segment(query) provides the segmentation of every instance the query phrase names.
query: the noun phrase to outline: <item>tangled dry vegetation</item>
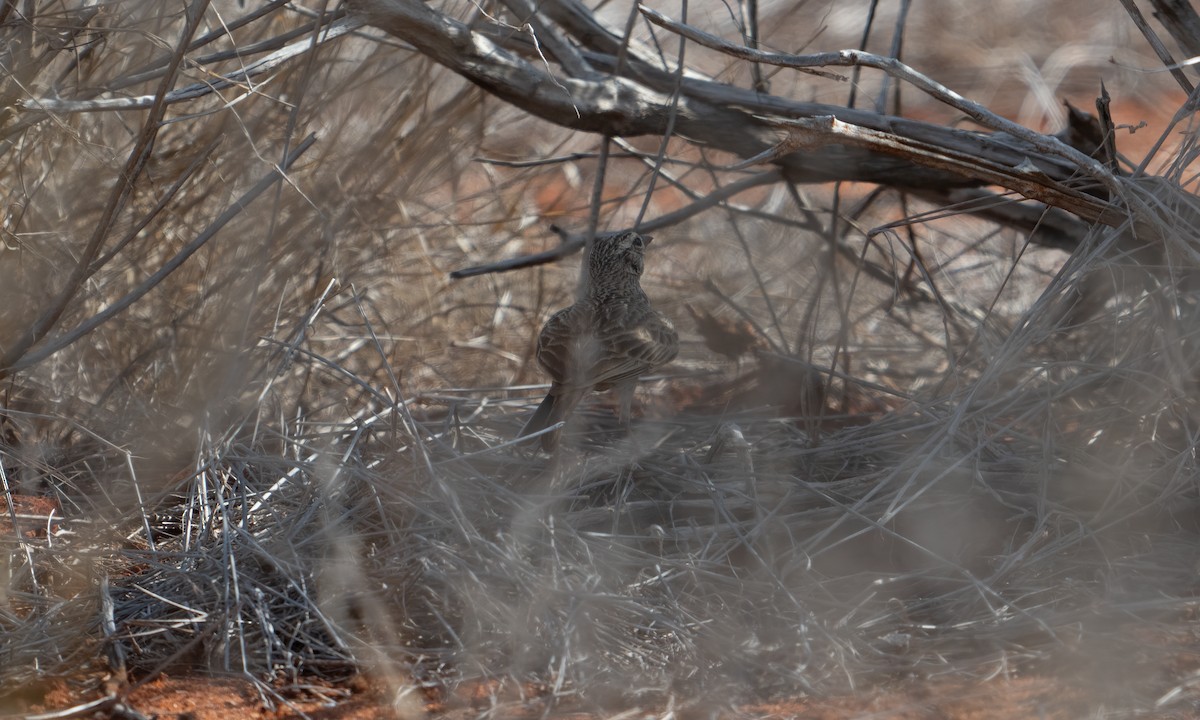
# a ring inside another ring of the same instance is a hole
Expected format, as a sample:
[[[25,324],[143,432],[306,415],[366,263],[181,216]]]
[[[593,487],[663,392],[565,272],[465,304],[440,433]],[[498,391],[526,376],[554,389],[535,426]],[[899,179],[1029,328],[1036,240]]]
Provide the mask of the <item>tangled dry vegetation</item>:
[[[780,57],[728,58],[729,48],[671,19],[678,7],[643,13],[615,103],[589,116],[587,83],[616,82],[622,18],[584,14],[617,34],[584,40],[581,4],[548,2],[535,17],[519,3],[427,5],[383,0],[312,11],[295,3],[0,2],[0,711],[23,706],[42,681],[116,677],[120,687],[163,671],[238,673],[261,680],[265,698],[317,678],[367,674],[394,692],[398,708],[421,686],[452,685],[464,678],[540,683],[549,699],[569,696],[609,708],[669,699],[716,708],[751,699],[855,690],[898,681],[1054,671],[1114,713],[1200,704],[1195,690],[1200,205],[1192,194],[1193,103],[1186,69],[1148,90],[1104,63],[1078,71],[1117,94],[1176,93],[1170,140],[1142,162],[1113,154],[1113,122],[1080,115],[1058,139],[972,115],[986,133],[949,128],[965,107],[913,103],[938,123],[901,123],[880,113],[806,115],[778,98],[814,97],[850,106],[834,72],[853,73],[855,92],[885,100],[921,79],[867,57],[819,76],[779,71]],[[531,362],[531,339],[548,311],[570,298],[574,262],[540,265],[529,254],[579,245],[588,227],[650,226],[647,290],[676,319],[685,341],[681,359],[644,388],[642,416],[627,436],[601,399],[583,409],[590,430],[552,459],[512,443],[542,380]],[[814,49],[853,47],[866,29],[867,2],[763,7],[763,48],[815,36]],[[730,102],[722,123],[778,114],[724,145],[700,103]],[[1121,6],[1094,12],[1114,48],[1143,42]],[[934,24],[882,10],[872,48]],[[581,115],[563,126],[610,131],[605,141],[552,124],[573,96]],[[555,73],[524,98],[504,93],[520,73]],[[465,54],[461,68],[443,56],[495,41],[492,68]],[[1188,55],[1188,30],[1155,3],[1164,26]],[[681,35],[690,36],[687,80],[671,71]],[[522,257],[515,272],[451,272]],[[733,90],[758,83],[756,107]]]

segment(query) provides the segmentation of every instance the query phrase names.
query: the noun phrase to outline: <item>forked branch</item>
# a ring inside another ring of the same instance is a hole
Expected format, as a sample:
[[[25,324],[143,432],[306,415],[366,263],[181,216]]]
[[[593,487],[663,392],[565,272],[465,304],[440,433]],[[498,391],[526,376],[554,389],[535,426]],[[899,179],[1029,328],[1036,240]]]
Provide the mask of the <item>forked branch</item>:
[[[987,110],[894,59],[853,51],[796,57],[738,46],[669,19],[651,9],[639,8],[647,19],[682,36],[749,61],[808,69],[831,65],[875,67],[921,89],[996,132],[976,133],[860,110],[766,95],[687,73],[680,84],[672,67],[633,52],[619,63],[613,32],[598,32],[594,17],[585,23],[574,0],[549,0],[540,7],[542,24],[557,22],[563,31],[555,40],[571,36],[582,48],[553,75],[543,65],[416,0],[350,0],[352,12],[521,110],[564,127],[616,136],[665,134],[674,103],[676,133],[699,145],[772,162],[793,182],[861,181],[920,191],[941,191],[994,184],[1078,215],[1088,221],[1118,225],[1126,216],[1103,198],[1081,192],[1077,183],[1082,176],[1110,197],[1120,196],[1120,183],[1102,163],[1054,137],[1030,131]],[[791,147],[800,127],[804,141]]]

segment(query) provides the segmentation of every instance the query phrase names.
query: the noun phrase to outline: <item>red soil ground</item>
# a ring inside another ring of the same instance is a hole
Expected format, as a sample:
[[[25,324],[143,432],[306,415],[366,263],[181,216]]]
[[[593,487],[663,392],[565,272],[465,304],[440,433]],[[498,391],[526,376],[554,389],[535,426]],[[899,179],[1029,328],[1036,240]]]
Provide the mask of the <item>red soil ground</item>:
[[[1043,676],[974,683],[906,683],[894,689],[873,690],[851,696],[802,699],[723,710],[712,708],[688,708],[675,711],[675,716],[690,720],[704,718],[789,718],[797,720],[842,720],[852,718],[886,718],[890,720],[1016,720],[1020,719],[1071,720],[1102,715],[1086,691]],[[273,709],[267,708],[250,682],[237,679],[163,676],[132,691],[116,707],[108,706],[100,717],[136,718],[141,717],[176,718],[180,720],[224,720],[228,718],[274,718],[278,720],[307,717],[316,720],[371,720],[401,717],[365,680],[350,687],[335,688],[314,684],[308,693],[288,697]],[[428,699],[416,716],[462,720],[484,716],[493,720],[559,718],[586,720],[619,716],[629,718],[665,717],[672,709],[665,707],[633,707],[621,712],[589,712],[564,701],[549,709],[545,698],[520,699],[494,698],[480,687],[460,691],[454,698]],[[101,696],[95,693],[73,691],[62,682],[37,703],[18,711],[39,713],[69,710]],[[1196,712],[1176,706],[1162,712],[1139,713],[1137,717],[1160,720],[1200,717]]]

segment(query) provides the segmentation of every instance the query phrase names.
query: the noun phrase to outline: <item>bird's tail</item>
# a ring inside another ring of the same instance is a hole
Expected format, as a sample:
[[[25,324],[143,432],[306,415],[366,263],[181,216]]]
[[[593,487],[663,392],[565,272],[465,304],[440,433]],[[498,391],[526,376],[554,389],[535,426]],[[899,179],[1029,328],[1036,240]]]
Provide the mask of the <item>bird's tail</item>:
[[[579,401],[582,395],[575,392],[556,393],[553,388],[546,396],[522,429],[519,436],[523,437],[538,432],[563,420]],[[560,430],[544,434],[540,438],[542,448],[549,453],[556,447]]]

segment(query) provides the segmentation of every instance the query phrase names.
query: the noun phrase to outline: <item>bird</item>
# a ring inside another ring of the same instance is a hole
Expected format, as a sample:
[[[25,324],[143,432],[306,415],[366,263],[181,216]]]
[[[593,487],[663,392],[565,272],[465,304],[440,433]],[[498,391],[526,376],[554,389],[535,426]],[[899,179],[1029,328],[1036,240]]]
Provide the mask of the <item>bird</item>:
[[[705,310],[698,311],[688,303],[684,306],[694,320],[696,328],[707,348],[733,361],[740,363],[742,356],[753,351],[766,348],[766,344],[749,321],[741,318],[735,319],[718,317]]]
[[[627,425],[634,392],[638,378],[673,360],[678,353],[679,337],[670,319],[653,308],[640,283],[644,268],[644,253],[652,238],[632,231],[596,238],[587,258],[582,290],[575,303],[554,313],[542,327],[537,340],[536,360],[551,378],[551,388],[521,432],[520,437],[535,433],[566,419],[585,394],[616,388],[620,402],[620,420]],[[547,452],[553,451],[558,441],[558,430],[540,435],[542,448]]]

